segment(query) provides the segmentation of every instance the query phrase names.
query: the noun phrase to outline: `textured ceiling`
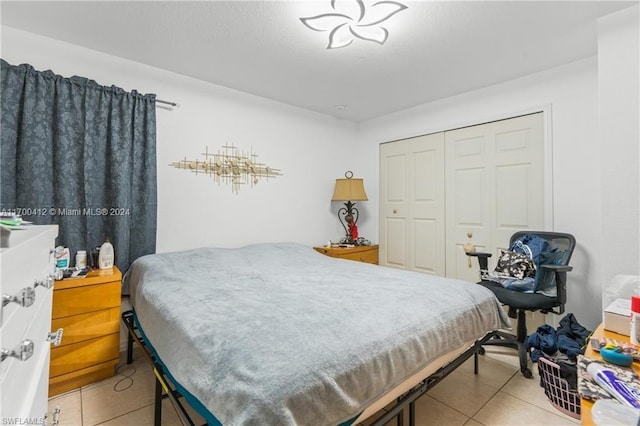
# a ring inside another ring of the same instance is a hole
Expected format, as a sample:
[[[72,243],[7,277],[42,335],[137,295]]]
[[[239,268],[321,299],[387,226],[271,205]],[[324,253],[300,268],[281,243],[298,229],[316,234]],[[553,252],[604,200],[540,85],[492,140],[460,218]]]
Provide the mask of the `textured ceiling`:
[[[409,7],[382,24],[390,34],[385,45],[357,39],[349,46],[339,49],[326,49],[329,39],[328,32],[311,31],[298,19],[333,11],[330,0],[320,1],[145,1],[1,2],[1,24],[64,41],[224,86],[356,122],[360,122],[409,107],[483,87],[594,55],[597,48],[597,18],[637,3],[605,1],[596,2],[514,1],[493,2],[481,1],[400,1]],[[348,10],[356,4],[354,0],[336,0],[336,7]]]

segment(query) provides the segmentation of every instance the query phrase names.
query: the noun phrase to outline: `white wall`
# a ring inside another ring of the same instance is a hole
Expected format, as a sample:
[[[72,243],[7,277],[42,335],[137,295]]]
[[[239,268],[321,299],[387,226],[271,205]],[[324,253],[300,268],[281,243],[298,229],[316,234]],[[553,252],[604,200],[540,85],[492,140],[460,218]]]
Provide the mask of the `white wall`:
[[[343,232],[336,215],[339,203],[330,203],[335,180],[350,168],[358,175],[358,168],[352,161],[356,128],[354,124],[169,72],[8,27],[2,27],[2,57],[12,64],[29,63],[39,70],[51,69],[62,76],[81,75],[105,85],[117,85],[128,90],[135,89],[142,93],[156,93],[158,98],[180,103],[180,107],[171,111],[158,107],[157,112],[158,208],[157,250],[162,252],[208,245],[234,247],[254,242],[277,241],[295,241],[311,245],[324,244],[330,238],[338,240]],[[169,163],[186,157],[195,158],[208,146],[211,152],[226,144],[232,144],[246,151],[253,149],[259,160],[283,171],[283,175],[267,182],[261,182],[254,188],[242,187],[238,195],[233,194],[229,186],[217,186],[210,178],[170,167]],[[362,225],[373,220],[362,214]]]
[[[640,5],[602,18],[598,23],[598,62],[600,155],[602,159],[602,250],[600,259],[603,266],[602,283],[607,286],[615,275],[640,275],[640,206],[639,202],[640,184],[640,114],[639,100],[640,53],[640,32],[639,25]]]

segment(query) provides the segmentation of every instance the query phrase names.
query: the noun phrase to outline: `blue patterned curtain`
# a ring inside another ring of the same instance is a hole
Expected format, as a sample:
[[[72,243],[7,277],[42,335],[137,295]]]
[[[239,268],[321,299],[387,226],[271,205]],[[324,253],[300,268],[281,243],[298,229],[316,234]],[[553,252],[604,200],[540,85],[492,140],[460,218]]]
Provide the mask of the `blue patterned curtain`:
[[[136,257],[155,252],[157,212],[155,96],[128,92],[114,86],[102,86],[91,80],[79,77],[64,78],[49,71],[40,72],[26,64],[14,66],[1,59],[1,129],[0,210],[14,211],[37,224],[58,224],[60,232],[57,243],[69,247],[73,257],[77,250],[90,250],[109,238],[114,246],[116,264],[124,273]]]

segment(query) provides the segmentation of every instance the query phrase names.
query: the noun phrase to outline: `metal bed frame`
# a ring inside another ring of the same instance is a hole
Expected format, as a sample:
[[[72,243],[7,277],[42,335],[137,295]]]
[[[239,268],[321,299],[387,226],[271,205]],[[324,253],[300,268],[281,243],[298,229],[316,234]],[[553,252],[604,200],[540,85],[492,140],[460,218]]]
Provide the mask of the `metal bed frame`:
[[[133,345],[135,341],[145,357],[151,363],[156,379],[154,405],[154,426],[161,426],[162,406],[162,399],[168,398],[174,407],[183,425],[195,426],[183,403],[184,396],[179,392],[164,368],[152,353],[135,324],[133,310],[122,313],[122,319],[128,330],[127,349],[127,364],[131,364],[133,360]],[[474,373],[478,374],[478,361],[477,354],[482,352],[482,344],[496,336],[497,331],[492,331],[476,342],[460,355],[423,380],[396,400],[396,404],[383,416],[373,422],[370,426],[383,426],[395,417],[399,425],[404,425],[404,411],[408,408],[408,418],[410,426],[415,426],[415,401],[431,389],[472,356],[474,356]]]

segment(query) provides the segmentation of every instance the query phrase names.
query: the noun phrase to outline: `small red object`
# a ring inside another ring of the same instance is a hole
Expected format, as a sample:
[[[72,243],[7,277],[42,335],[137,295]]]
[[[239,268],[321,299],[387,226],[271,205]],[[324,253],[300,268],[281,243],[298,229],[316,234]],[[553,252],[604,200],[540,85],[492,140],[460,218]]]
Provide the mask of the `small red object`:
[[[357,226],[354,222],[350,222],[349,225],[349,230],[352,240],[356,240],[358,237],[358,231]]]

